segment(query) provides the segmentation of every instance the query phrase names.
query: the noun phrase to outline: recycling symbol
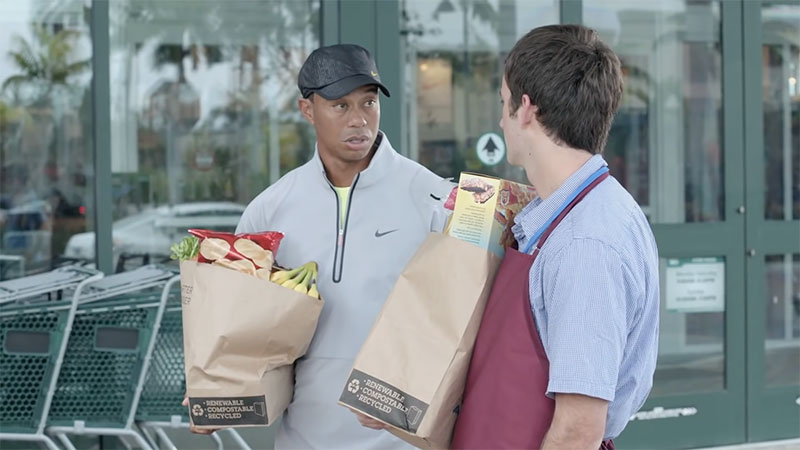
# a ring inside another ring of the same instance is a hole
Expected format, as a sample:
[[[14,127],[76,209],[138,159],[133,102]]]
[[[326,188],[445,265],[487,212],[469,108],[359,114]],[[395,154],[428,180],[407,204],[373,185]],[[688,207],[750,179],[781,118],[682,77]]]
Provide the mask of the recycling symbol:
[[[204,412],[204,411],[201,405],[199,404],[195,404],[192,408],[192,414],[195,416],[203,416]]]
[[[407,418],[410,425],[416,425],[419,420],[422,413],[422,410],[415,406],[411,406],[406,413]]]
[[[348,385],[347,390],[353,394],[357,393],[360,387],[360,383],[357,379],[353,379]]]

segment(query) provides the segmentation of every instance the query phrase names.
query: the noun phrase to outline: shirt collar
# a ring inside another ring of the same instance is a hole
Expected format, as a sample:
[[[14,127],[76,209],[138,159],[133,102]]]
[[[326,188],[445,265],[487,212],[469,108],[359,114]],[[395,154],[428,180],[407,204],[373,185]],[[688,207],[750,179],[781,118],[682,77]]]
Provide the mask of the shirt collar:
[[[381,140],[367,168],[366,168],[357,175],[358,179],[357,188],[360,188],[368,186],[383,179],[390,170],[393,162],[398,156],[397,152],[393,148],[386,135],[382,131],[378,131]],[[319,155],[318,144],[315,147],[315,153],[313,159],[313,163],[323,175],[325,181],[329,184],[327,176],[325,172],[324,166]]]
[[[552,194],[548,198],[543,200],[538,197],[526,206],[515,218],[515,225],[511,228],[521,248],[526,245],[528,240],[550,219],[569,196],[586,180],[596,171],[607,164],[600,154],[593,156],[579,169],[575,172]]]

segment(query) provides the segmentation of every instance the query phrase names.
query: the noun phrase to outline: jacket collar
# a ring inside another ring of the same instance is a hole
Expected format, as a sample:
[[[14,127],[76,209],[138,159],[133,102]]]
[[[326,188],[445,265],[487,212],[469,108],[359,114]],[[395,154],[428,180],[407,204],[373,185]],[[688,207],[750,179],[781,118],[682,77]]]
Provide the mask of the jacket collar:
[[[378,131],[381,141],[367,168],[360,172],[357,177],[356,189],[367,187],[383,179],[389,172],[393,163],[399,156],[392,146],[387,136],[382,131]],[[325,171],[324,166],[319,155],[318,144],[315,144],[315,152],[312,161],[313,166],[322,176],[324,182],[330,184],[329,180]]]

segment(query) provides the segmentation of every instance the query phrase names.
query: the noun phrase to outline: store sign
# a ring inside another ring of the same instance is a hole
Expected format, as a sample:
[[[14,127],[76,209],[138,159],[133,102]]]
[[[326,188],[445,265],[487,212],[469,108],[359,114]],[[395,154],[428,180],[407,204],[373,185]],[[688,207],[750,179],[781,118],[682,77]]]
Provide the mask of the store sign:
[[[476,144],[476,150],[478,158],[484,165],[491,166],[496,165],[502,161],[505,155],[505,143],[502,137],[495,133],[490,132],[480,136]]]
[[[631,417],[630,421],[641,421],[661,419],[667,419],[683,417],[688,417],[696,415],[698,412],[697,408],[693,407],[682,407],[666,409],[662,407],[655,407],[649,411],[641,411],[635,414]]]
[[[725,268],[724,257],[704,257],[699,258],[668,259],[667,263],[665,283],[666,306],[668,310],[678,312],[720,312],[725,310]]]
[[[194,151],[193,160],[193,164],[194,168],[200,171],[207,171],[213,168],[215,161],[213,152],[209,150],[205,149],[198,149]]]

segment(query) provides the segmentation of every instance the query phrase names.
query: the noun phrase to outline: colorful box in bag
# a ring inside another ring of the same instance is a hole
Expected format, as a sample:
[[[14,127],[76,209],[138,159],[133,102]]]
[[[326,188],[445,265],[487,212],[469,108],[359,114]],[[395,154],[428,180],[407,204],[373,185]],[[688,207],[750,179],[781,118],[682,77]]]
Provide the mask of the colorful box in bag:
[[[532,186],[478,174],[461,173],[454,211],[448,228],[447,234],[493,252],[500,258],[504,257],[505,249],[515,241],[511,228],[518,213],[536,197],[536,191]]]

